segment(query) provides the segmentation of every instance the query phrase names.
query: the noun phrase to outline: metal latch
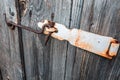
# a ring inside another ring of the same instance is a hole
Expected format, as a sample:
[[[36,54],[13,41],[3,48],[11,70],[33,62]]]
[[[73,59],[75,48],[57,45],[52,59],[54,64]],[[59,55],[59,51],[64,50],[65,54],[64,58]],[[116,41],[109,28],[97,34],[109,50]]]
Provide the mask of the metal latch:
[[[46,27],[44,31],[44,34],[50,34],[48,33],[53,32],[57,30],[57,33],[52,33],[51,36],[59,40],[65,40],[69,41],[69,43],[75,46],[88,51],[104,57],[110,59],[112,59],[112,57],[117,55],[118,50],[119,46],[119,44],[117,40],[111,37],[108,37],[92,33],[88,32],[78,29],[67,29],[64,25],[50,21],[46,20],[42,21],[44,22],[38,22],[38,28],[39,26],[42,30],[44,25],[54,24],[53,27]]]
[[[48,41],[50,36],[51,36],[59,40],[66,40],[70,42],[70,44],[88,51],[99,55],[107,58],[112,59],[112,57],[117,55],[118,50],[119,46],[119,44],[117,40],[112,38],[113,37],[107,37],[92,33],[88,32],[78,29],[67,29],[64,25],[57,23],[51,21],[45,20],[42,22],[38,22],[38,28],[39,26],[42,30],[41,31],[35,30],[27,26],[20,25],[8,20],[6,17],[6,14],[4,14],[5,16],[5,20],[8,26],[9,27],[13,30],[14,30],[16,26],[17,27],[33,32],[37,34],[43,34],[41,33],[47,34],[46,40],[45,43],[46,45]]]

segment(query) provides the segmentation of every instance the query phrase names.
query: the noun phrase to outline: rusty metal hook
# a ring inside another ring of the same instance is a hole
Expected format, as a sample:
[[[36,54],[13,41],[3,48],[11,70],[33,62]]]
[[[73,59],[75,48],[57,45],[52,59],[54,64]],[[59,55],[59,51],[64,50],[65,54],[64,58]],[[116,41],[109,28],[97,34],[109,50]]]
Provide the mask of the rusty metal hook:
[[[35,30],[29,27],[17,24],[11,21],[8,21],[6,17],[6,14],[4,12],[5,18],[5,20],[8,26],[9,27],[14,26],[14,30],[13,28],[14,31],[15,27],[18,27],[29,31],[33,32],[37,34],[42,34],[42,32],[37,30]]]
[[[46,27],[49,28],[53,27],[52,24],[47,24],[43,25],[43,27],[41,31],[35,30],[29,27],[17,24],[11,21],[8,21],[5,13],[4,12],[5,20],[6,24],[7,22],[8,27],[9,27],[13,30],[16,28],[14,27],[18,27],[29,31],[33,32],[37,34],[43,34],[44,31]],[[46,37],[45,41],[45,45],[47,45],[47,43],[50,37],[53,32],[50,32],[48,36]]]

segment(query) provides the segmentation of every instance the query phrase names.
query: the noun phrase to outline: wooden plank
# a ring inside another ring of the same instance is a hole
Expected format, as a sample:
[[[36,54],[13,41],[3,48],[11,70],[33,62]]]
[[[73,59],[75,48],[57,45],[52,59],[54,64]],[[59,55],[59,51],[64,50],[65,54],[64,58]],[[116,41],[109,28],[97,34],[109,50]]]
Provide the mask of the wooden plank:
[[[10,30],[6,24],[3,13],[6,13],[7,17],[7,19],[12,21],[16,23],[17,21],[17,14],[15,5],[15,1],[13,0],[0,0],[0,56],[1,54],[0,59],[0,64],[1,78],[4,80],[23,80],[22,69],[21,61],[20,59],[19,44],[18,32],[17,27],[13,32],[11,29]]]
[[[66,59],[67,55],[68,45],[66,41],[59,41],[54,39],[54,40],[51,41],[51,48],[50,53],[52,53],[52,62],[53,60],[52,65],[52,79],[50,80],[65,80],[65,76],[66,72],[65,73],[66,67]],[[72,5],[72,1],[70,0],[55,0],[53,4],[55,4],[55,13],[54,11],[55,16],[54,21],[65,25],[68,27],[70,26],[69,23],[70,25],[70,20]]]
[[[37,35],[28,31],[23,30],[24,57],[25,57],[26,74],[27,80],[79,80],[90,80],[88,79],[95,80],[112,80],[116,79],[117,80],[120,78],[119,76],[120,72],[119,67],[120,67],[119,60],[119,55],[115,58],[111,60],[106,59],[101,57],[94,54],[90,54],[86,51],[76,48],[70,45],[63,41],[61,42],[57,40],[54,39],[53,38],[45,48],[44,43],[44,35]],[[114,1],[110,0],[99,0],[101,1],[95,0],[59,0],[61,1],[55,0],[40,0],[36,1],[33,0],[29,1],[28,0],[27,11],[23,17],[22,18],[22,23],[23,25],[27,25],[31,27],[36,29],[38,20],[46,19],[50,19],[52,13],[54,13],[54,21],[65,25],[68,27],[72,28],[74,27],[79,28],[79,27],[84,30],[103,35],[114,37],[120,40],[118,32],[120,32],[119,23],[119,17],[120,19],[119,12],[120,4],[119,0]],[[30,15],[32,11],[32,15],[30,17]]]
[[[45,35],[41,35],[35,34],[31,32],[23,30],[22,31],[23,43],[24,53],[25,63],[26,79],[29,80],[48,80],[49,76],[49,71],[52,71],[49,69],[50,59],[50,41],[49,41],[47,46],[45,46]],[[50,1],[44,0],[38,0],[36,1],[33,0],[25,2],[30,5],[25,5],[27,6],[26,11],[26,13],[22,14],[25,16],[22,16],[22,20],[21,24],[24,25],[31,27],[35,29],[37,29],[37,22],[41,20],[47,19],[51,20],[51,15],[53,12],[54,8],[54,4],[51,4],[55,1],[51,0]],[[24,13],[24,10],[23,11]]]
[[[34,80],[38,79],[45,80],[64,80],[65,67],[66,57],[67,47],[67,43],[65,42],[61,42],[56,40],[52,40],[51,44],[51,46],[49,41],[48,47],[47,45],[45,48],[44,43],[44,36],[38,36],[35,34],[28,31],[23,30],[23,37],[24,55],[25,59],[26,73],[27,80]],[[27,13],[22,18],[22,24],[25,25],[29,26],[33,28],[37,27],[36,22],[37,24],[38,20],[46,19],[50,19],[52,13],[54,13],[55,17],[54,16],[54,21],[56,21],[64,24],[68,26],[69,26],[70,12],[71,5],[71,1],[67,0],[68,1],[64,0],[59,1],[57,0],[41,0],[37,1],[31,0],[30,2],[29,0],[27,4],[29,4],[28,6]],[[32,9],[32,13],[31,18],[29,15],[30,9]]]
[[[65,76],[65,80],[74,80],[78,78],[79,76],[79,72],[80,68],[78,67],[81,65],[82,61],[81,59],[82,57],[80,53],[76,53],[76,50],[77,48],[69,44],[68,45],[67,55],[66,59],[67,57],[66,62],[66,70],[65,74],[66,72]],[[85,1],[82,0],[71,0],[73,1],[71,6],[72,6],[71,12],[70,23],[69,22],[70,28],[78,28],[79,29],[80,28],[81,14],[83,6],[83,2]]]
[[[119,24],[118,22],[120,17],[119,15],[120,5],[120,1],[118,0],[113,1],[111,0],[107,1],[109,0],[85,0],[84,3],[83,9],[82,13],[81,26],[80,28],[84,30],[99,34],[109,36],[114,37],[119,40],[120,40],[118,37],[118,32],[120,32]],[[76,55],[76,60],[75,58],[74,66],[76,66],[73,70],[73,77],[75,77],[75,79],[74,80],[107,80],[118,80],[120,72],[119,68],[117,67],[120,67],[119,60],[119,52],[118,55],[114,59],[110,60],[103,58],[94,54],[89,54],[88,52],[78,49],[77,48]],[[78,56],[82,56],[82,58],[79,58],[78,60]],[[77,64],[79,64],[80,62],[80,65]],[[78,73],[77,75],[75,74]],[[77,55],[78,54],[80,55]],[[79,60],[79,63],[78,62]],[[77,71],[78,70],[80,71]]]

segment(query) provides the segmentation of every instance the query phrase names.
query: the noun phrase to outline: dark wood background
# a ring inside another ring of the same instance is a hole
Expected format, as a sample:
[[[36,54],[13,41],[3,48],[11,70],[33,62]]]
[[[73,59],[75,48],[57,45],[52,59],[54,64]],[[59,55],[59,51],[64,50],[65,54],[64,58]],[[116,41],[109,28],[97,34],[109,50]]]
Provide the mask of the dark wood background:
[[[68,42],[64,41],[59,41],[52,38],[49,41],[47,46],[44,45],[45,41],[44,42],[45,36],[46,35],[40,35],[24,30],[19,29],[21,28],[17,28],[14,30],[9,29],[5,22],[5,17],[4,19],[3,13],[7,13],[7,19],[18,23],[19,24],[25,25],[33,28],[39,30],[39,28],[37,28],[37,22],[45,19],[52,20],[59,23],[66,25],[66,27],[71,28],[76,28],[106,36],[110,36],[119,40],[120,42],[120,0],[0,0],[0,80],[120,80],[120,52],[118,52],[118,55],[111,60],[110,60],[88,52],[70,45]]]

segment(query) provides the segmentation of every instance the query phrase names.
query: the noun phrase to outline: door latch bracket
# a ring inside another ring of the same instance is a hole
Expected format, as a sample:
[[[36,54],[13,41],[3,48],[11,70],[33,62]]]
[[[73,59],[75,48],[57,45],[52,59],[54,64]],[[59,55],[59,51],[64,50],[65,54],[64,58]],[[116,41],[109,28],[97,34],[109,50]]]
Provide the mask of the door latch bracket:
[[[77,47],[88,51],[96,54],[109,59],[112,59],[112,57],[116,56],[119,48],[119,44],[117,40],[111,37],[104,36],[96,34],[90,32],[84,31],[80,29],[67,29],[64,25],[57,23],[54,22],[54,26],[58,31],[57,33],[53,33],[51,36],[59,40],[65,40],[67,41],[72,45]],[[41,27],[45,24],[49,24],[51,22],[47,20],[42,21],[44,22],[38,22],[38,27],[43,28]],[[48,34],[49,29],[48,31],[46,30],[45,29],[44,34]]]

